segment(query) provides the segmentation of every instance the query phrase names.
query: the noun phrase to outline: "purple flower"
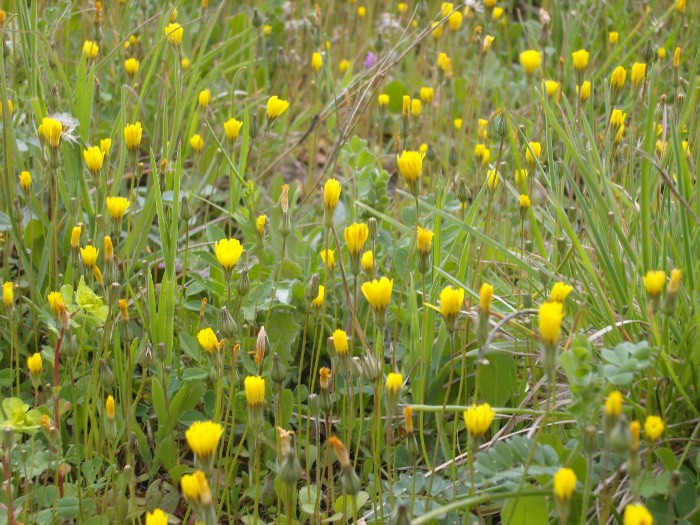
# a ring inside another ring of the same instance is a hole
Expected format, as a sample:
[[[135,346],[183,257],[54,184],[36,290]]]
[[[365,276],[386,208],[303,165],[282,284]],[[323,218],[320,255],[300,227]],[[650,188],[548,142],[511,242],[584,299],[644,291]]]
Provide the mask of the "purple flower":
[[[364,64],[365,69],[369,69],[373,68],[376,64],[378,60],[377,56],[370,51],[367,54]]]

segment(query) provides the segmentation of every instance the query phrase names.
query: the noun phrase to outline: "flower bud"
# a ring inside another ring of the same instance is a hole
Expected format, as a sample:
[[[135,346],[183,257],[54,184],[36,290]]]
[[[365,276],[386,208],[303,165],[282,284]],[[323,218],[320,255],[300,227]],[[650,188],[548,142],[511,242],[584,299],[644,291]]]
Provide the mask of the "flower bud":
[[[238,286],[237,288],[239,296],[244,297],[249,293],[250,287],[249,271],[247,265],[242,269],[238,282]]]
[[[271,371],[271,379],[277,384],[281,386],[285,379],[287,375],[287,371],[285,366],[280,359],[278,354],[276,351],[273,355],[273,361]]]
[[[318,297],[319,289],[319,281],[320,279],[318,274],[314,273],[308,283],[306,289],[305,293],[307,301],[311,302]]]
[[[376,243],[377,235],[377,220],[373,217],[368,220],[369,239],[374,243],[375,241]]]
[[[188,223],[191,218],[192,218],[193,214],[187,195],[183,195],[181,202],[180,214],[185,223]]]
[[[231,339],[234,337],[237,331],[237,327],[235,321],[226,306],[222,306],[220,314],[220,324],[219,331],[224,338]]]

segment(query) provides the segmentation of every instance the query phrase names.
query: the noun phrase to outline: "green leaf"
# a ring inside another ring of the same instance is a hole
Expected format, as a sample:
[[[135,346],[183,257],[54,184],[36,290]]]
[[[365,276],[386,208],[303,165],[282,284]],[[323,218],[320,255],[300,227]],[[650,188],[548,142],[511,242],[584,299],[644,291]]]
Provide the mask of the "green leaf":
[[[501,522],[513,525],[547,525],[549,516],[547,501],[545,496],[535,496],[537,497],[517,498],[512,498],[507,500],[503,507],[501,514]]]
[[[56,511],[59,516],[65,519],[73,519],[77,517],[79,510],[79,502],[77,497],[71,496],[67,496],[58,500],[56,504]]]

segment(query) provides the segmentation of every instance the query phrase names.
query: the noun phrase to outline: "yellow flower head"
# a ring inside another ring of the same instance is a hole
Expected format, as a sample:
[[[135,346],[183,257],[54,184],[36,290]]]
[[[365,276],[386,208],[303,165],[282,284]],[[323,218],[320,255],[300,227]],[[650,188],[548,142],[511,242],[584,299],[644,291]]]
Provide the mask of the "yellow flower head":
[[[71,233],[71,246],[73,249],[77,249],[80,245],[80,240],[82,229],[82,228],[79,224],[78,226],[74,226]]]
[[[542,56],[540,52],[535,50],[527,50],[520,53],[519,60],[522,68],[527,75],[531,75],[537,71],[540,68],[542,60]]]
[[[402,114],[406,116],[409,114],[411,107],[411,100],[410,96],[407,95],[403,95],[402,100]]]
[[[635,62],[632,67],[631,72],[631,81],[633,86],[638,86],[644,79],[646,75],[646,71],[647,67],[646,63]]]
[[[686,10],[686,6],[687,0],[676,0],[675,7],[676,12],[680,14],[684,14]]]
[[[57,120],[50,117],[44,117],[40,126],[39,127],[39,133],[48,143],[50,147],[54,149],[58,148],[63,130],[62,124]]]
[[[575,69],[581,71],[586,70],[589,60],[589,52],[583,48],[579,50],[572,53],[573,64]]]
[[[137,73],[140,65],[138,60],[132,57],[127,59],[124,63],[124,67],[126,72],[129,76],[134,77]]]
[[[545,89],[547,96],[551,98],[558,96],[560,89],[561,85],[558,81],[550,80],[545,80]]]
[[[183,475],[180,480],[181,489],[184,496],[189,502],[197,505],[208,506],[212,502],[211,491],[205,475],[202,471],[198,470],[190,475]]]
[[[438,56],[437,64],[439,69],[443,72],[445,76],[449,77],[452,73],[452,63],[451,58],[444,53],[441,52]]]
[[[142,136],[142,127],[140,122],[136,122],[135,124],[129,124],[125,126],[124,131],[124,137],[128,150],[134,150],[138,148],[141,142]]]
[[[677,293],[680,287],[683,272],[680,268],[675,268],[671,271],[670,280],[668,286],[668,293],[673,294]]]
[[[323,285],[319,285],[318,289],[318,293],[317,297],[312,300],[312,303],[315,308],[318,309],[322,307],[325,301],[325,288]]]
[[[420,99],[424,102],[429,103],[433,101],[434,97],[434,89],[430,87],[425,87],[425,86],[420,88],[419,95],[420,93]]]
[[[32,181],[32,177],[30,172],[25,170],[20,173],[19,178],[19,183],[22,190],[26,193],[31,189]]]
[[[100,144],[99,146],[104,158],[105,157],[108,156],[111,149],[112,140],[110,138],[100,139]]]
[[[458,31],[462,25],[463,16],[462,12],[458,11],[454,11],[448,18],[448,26],[451,31]]]
[[[244,123],[232,117],[224,123],[224,129],[228,140],[232,142],[236,140],[240,134],[240,130],[243,124]]]
[[[343,356],[348,354],[349,350],[349,346],[347,333],[341,329],[336,329],[333,333],[332,340],[333,338],[333,345],[336,352],[339,356]]]
[[[480,289],[479,296],[479,307],[482,312],[490,312],[493,297],[493,293],[494,289],[492,285],[487,283],[483,283]]]
[[[487,402],[482,404],[469,406],[463,414],[467,430],[470,435],[475,438],[479,438],[486,434],[491,426],[496,414]]]
[[[411,114],[416,118],[420,117],[422,110],[422,103],[420,99],[415,98],[411,100]]]
[[[681,47],[676,47],[674,51],[673,60],[673,67],[677,69],[680,65],[681,53]]]
[[[329,367],[323,367],[319,369],[320,382],[319,382],[321,390],[327,391],[330,385],[331,371]]]
[[[662,292],[664,288],[666,281],[666,273],[663,271],[648,271],[643,278],[643,282],[647,292],[652,298],[658,297]]]
[[[211,101],[211,92],[209,89],[205,89],[199,92],[198,99],[198,104],[201,109],[206,109]]]
[[[489,190],[493,191],[498,187],[500,180],[499,174],[496,168],[488,171],[487,178],[487,186]]]
[[[636,451],[639,449],[640,437],[641,426],[639,421],[635,420],[630,423],[629,427],[629,431],[632,438],[632,442],[630,446],[630,450]]]
[[[378,101],[379,107],[383,109],[387,107],[389,103],[390,99],[388,94],[380,94],[378,97]]]
[[[184,70],[188,69],[191,63],[190,59],[187,57],[183,57],[181,61],[181,65],[183,70]]]
[[[619,39],[619,32],[615,31],[610,31],[608,37],[609,44],[613,45],[617,43]]]
[[[554,486],[554,496],[561,502],[568,502],[571,498],[576,487],[577,479],[573,470],[569,468],[560,468],[554,476],[553,482]]]
[[[484,7],[488,9],[492,9],[496,6],[497,2],[497,0],[484,0]]]
[[[657,416],[651,415],[646,418],[644,425],[644,431],[647,438],[650,442],[656,442],[663,433],[665,429],[665,426],[661,418]]]
[[[208,354],[213,355],[220,348],[224,341],[219,341],[214,331],[210,326],[199,331],[197,335],[197,339],[200,345]]]
[[[48,294],[47,298],[50,308],[53,313],[58,313],[65,308],[64,300],[61,292],[57,291],[53,291]]]
[[[243,252],[243,248],[240,242],[234,238],[223,239],[215,243],[215,254],[219,263],[225,271],[231,271],[238,261]]]
[[[439,40],[441,37],[443,33],[443,25],[442,25],[438,22],[433,22],[431,23],[432,31],[432,35],[434,40]]]
[[[556,282],[552,288],[550,296],[550,300],[556,302],[563,303],[567,297],[573,289],[573,287],[562,282]]]
[[[540,335],[545,344],[554,345],[558,342],[561,329],[561,325],[564,315],[562,303],[554,302],[544,302],[539,308],[539,329]]]
[[[474,149],[475,159],[483,165],[487,165],[489,161],[490,157],[490,151],[485,144],[477,144]]]
[[[577,86],[576,89],[581,101],[581,102],[585,102],[590,97],[591,91],[591,81],[584,81],[581,86],[582,87]]]
[[[625,68],[621,66],[616,67],[611,76],[610,81],[611,87],[615,89],[620,89],[624,86],[626,78],[627,73]]]
[[[262,236],[264,232],[264,230],[267,220],[267,216],[263,214],[262,214],[257,217],[256,222],[256,229],[259,235]]]
[[[492,21],[496,21],[500,20],[503,16],[504,12],[504,8],[500,7],[496,7],[493,9],[492,16]],[[505,24],[505,20],[501,20],[502,24]]]
[[[109,395],[105,403],[105,412],[109,420],[114,420],[115,416],[115,401],[112,395]]]
[[[453,124],[456,131],[460,131],[462,127],[463,121],[461,118],[457,118],[453,120]]]
[[[482,45],[481,49],[482,53],[487,53],[492,45],[492,44],[495,39],[495,37],[491,35],[485,35]]]
[[[11,306],[14,302],[14,285],[11,281],[6,281],[3,285],[3,301],[6,307]]]
[[[244,381],[244,386],[248,405],[252,408],[258,408],[263,406],[265,398],[265,379],[259,376],[247,376]]]
[[[374,259],[372,251],[368,250],[369,251],[364,252],[361,258],[361,263],[363,268],[365,272],[371,275],[374,269]]]
[[[665,59],[667,54],[667,51],[665,47],[659,47],[657,51],[657,55],[659,59]]]
[[[340,439],[335,436],[331,436],[328,440],[329,444],[333,450],[342,468],[346,468],[351,466],[349,455],[347,449]]]
[[[379,316],[384,313],[390,302],[393,286],[393,280],[391,280],[386,277],[382,277],[378,280],[376,279],[363,283],[361,287],[362,292],[368,302]]]
[[[91,245],[88,245],[80,249],[81,257],[84,264],[87,268],[91,268],[95,267],[99,251],[98,249]]]
[[[104,155],[101,150],[98,146],[92,146],[83,151],[84,159],[88,168],[93,175],[99,174],[103,164]]]
[[[27,367],[31,375],[36,377],[40,375],[42,371],[43,365],[41,356],[39,353],[35,353],[27,358]]]
[[[525,149],[525,153],[526,161],[530,166],[534,165],[537,159],[541,157],[542,148],[541,143],[537,142],[529,142],[529,145],[526,145]]]
[[[606,415],[610,418],[617,418],[622,414],[623,396],[619,391],[615,390],[608,395],[605,402],[604,409]]]
[[[151,512],[146,513],[146,525],[167,525],[168,519],[166,514],[160,508],[156,508]]]
[[[521,185],[527,181],[528,175],[528,170],[526,169],[516,169],[514,173],[515,181],[517,185]]]
[[[312,56],[311,63],[312,67],[316,72],[317,74],[321,70],[323,63],[322,55],[318,52],[314,52]]]
[[[200,153],[204,148],[204,143],[203,139],[200,134],[194,134],[190,139],[190,145],[195,153]]]
[[[483,119],[479,118],[477,122],[477,132],[480,139],[485,140],[488,138],[488,128],[489,122],[487,119]]]
[[[113,220],[117,221],[121,221],[130,205],[130,201],[124,197],[106,197],[106,205],[109,213]]]
[[[174,22],[167,25],[164,29],[164,33],[168,40],[173,46],[178,47],[181,45],[184,34],[184,28],[178,23]]]
[[[359,6],[357,9],[357,14],[358,18],[364,18],[366,14],[366,10],[365,6]]]
[[[327,269],[332,272],[335,266],[334,250],[321,250],[320,255],[322,260]]]
[[[392,372],[387,375],[386,384],[386,389],[388,393],[395,396],[399,393],[402,387],[403,383],[403,379],[402,374]]]
[[[628,504],[625,509],[623,517],[623,525],[654,525],[653,516],[642,503],[636,503],[632,504]]]
[[[99,48],[97,43],[93,41],[86,40],[83,45],[83,54],[85,54],[88,59],[92,59],[96,57],[99,51]]]
[[[519,197],[519,206],[521,210],[526,210],[530,208],[531,204],[531,202],[530,197],[526,194],[521,194]]]
[[[327,212],[331,214],[334,212],[337,206],[341,192],[341,186],[339,182],[335,178],[331,178],[325,181],[323,195],[324,193],[324,205]]]
[[[339,64],[339,70],[342,74],[346,73],[350,66],[350,61],[346,59],[342,59]]]
[[[219,443],[223,430],[220,424],[210,421],[196,421],[186,430],[186,437],[189,447],[198,458],[208,458],[214,454]]]
[[[404,150],[401,155],[397,156],[397,162],[399,170],[402,176],[409,182],[415,181],[420,178],[422,171],[422,165],[423,157],[419,151],[410,151]]]
[[[345,228],[344,234],[346,242],[350,255],[357,258],[360,254],[369,235],[369,230],[367,224],[361,223],[355,223]]]
[[[267,106],[267,118],[270,120],[275,119],[282,115],[289,107],[289,102],[285,100],[281,99],[276,96],[273,96],[268,99]]]
[[[401,14],[405,14],[407,11],[408,7],[407,3],[403,2],[399,2],[397,5],[397,11]]]
[[[429,254],[431,250],[431,246],[434,233],[430,230],[417,227],[417,248],[420,254]]]

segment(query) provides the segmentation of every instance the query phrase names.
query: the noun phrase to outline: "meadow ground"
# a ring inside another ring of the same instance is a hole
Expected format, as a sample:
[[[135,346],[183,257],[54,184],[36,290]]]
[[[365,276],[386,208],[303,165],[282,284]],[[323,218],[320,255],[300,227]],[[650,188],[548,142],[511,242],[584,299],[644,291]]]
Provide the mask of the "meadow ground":
[[[0,524],[219,523],[566,524],[700,524],[700,375],[700,201],[698,197],[700,1],[692,0],[472,0],[460,3],[341,1],[47,1],[1,0],[0,284],[0,428]]]

